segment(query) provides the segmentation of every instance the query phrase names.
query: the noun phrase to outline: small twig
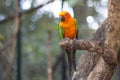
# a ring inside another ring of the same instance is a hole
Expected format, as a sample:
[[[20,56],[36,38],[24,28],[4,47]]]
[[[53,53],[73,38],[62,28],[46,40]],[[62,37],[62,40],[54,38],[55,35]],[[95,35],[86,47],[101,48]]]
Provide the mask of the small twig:
[[[41,8],[46,5],[54,1],[50,1],[46,3],[38,6],[25,11],[21,12],[20,11],[19,17],[23,17],[22,16],[35,11],[40,8]],[[0,20],[0,24],[4,23],[15,18],[15,16],[17,15],[14,14],[10,15],[4,19],[2,20]]]

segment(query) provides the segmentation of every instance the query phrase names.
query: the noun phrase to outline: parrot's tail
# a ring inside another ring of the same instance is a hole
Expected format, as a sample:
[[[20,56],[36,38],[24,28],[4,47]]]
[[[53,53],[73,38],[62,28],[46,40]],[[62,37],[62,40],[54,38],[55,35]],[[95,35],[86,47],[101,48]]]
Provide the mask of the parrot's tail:
[[[76,65],[75,54],[76,50],[71,49],[73,50],[68,50],[66,49],[67,54],[68,58],[69,70],[69,75],[70,79],[68,80],[72,80],[72,76],[74,72],[75,70],[76,72]]]
[[[73,52],[71,54],[72,66],[74,71],[76,71],[76,59],[75,54],[76,50],[72,50]]]

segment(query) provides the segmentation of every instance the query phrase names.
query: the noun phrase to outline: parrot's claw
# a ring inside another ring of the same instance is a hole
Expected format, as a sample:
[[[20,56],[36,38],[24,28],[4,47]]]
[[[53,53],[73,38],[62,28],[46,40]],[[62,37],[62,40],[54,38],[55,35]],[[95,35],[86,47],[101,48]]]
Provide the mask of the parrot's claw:
[[[77,40],[77,38],[73,38],[73,40]]]
[[[70,38],[65,38],[66,40],[70,40]]]

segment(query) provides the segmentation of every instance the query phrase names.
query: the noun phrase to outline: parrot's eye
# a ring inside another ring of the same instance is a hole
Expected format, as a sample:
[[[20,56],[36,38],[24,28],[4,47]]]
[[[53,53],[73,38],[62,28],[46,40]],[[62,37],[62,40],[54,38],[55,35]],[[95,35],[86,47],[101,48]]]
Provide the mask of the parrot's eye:
[[[65,21],[65,19],[62,15],[61,20],[61,22]]]

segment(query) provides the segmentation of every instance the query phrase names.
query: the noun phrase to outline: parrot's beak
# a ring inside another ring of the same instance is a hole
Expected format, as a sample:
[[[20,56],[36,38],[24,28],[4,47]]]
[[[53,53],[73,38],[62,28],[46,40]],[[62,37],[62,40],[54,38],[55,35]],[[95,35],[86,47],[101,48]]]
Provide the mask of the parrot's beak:
[[[62,15],[60,18],[61,22],[65,21],[65,19]]]

